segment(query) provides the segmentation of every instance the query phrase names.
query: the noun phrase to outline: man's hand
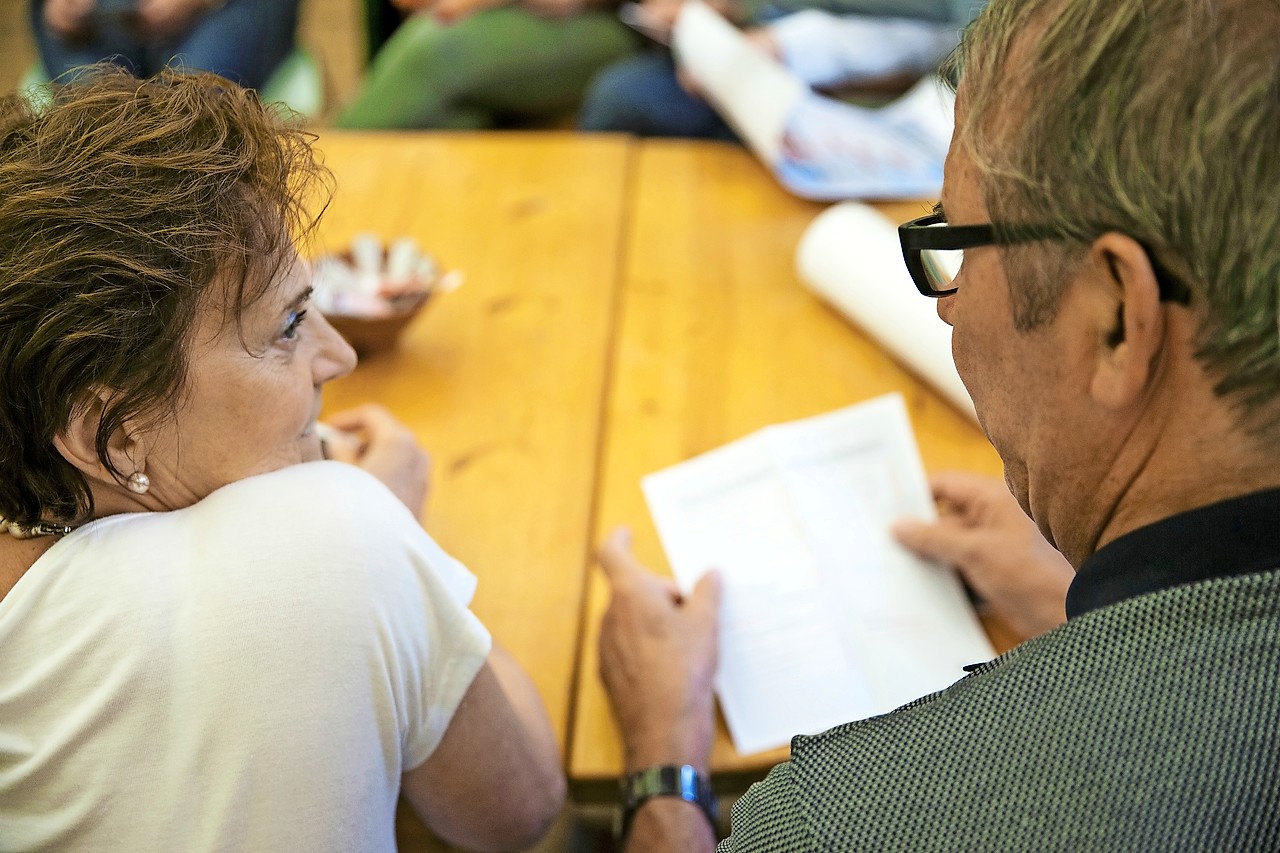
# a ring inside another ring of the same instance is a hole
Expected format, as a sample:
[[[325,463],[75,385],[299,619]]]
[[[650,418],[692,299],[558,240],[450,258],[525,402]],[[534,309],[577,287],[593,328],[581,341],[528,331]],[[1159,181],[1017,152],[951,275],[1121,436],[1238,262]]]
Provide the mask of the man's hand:
[[[715,571],[705,574],[688,597],[681,596],[673,581],[655,576],[638,563],[630,552],[631,534],[622,528],[611,535],[600,550],[599,559],[612,588],[612,598],[602,622],[599,644],[601,674],[623,737],[628,772],[662,764],[690,764],[707,773],[714,730],[712,683],[716,668],[721,580]]]
[[[640,0],[640,4],[643,8],[646,17],[654,26],[664,26],[669,33],[674,27],[685,0]],[[739,24],[743,22],[744,13],[739,0],[705,0],[711,9],[732,23]]]
[[[783,58],[781,46],[769,27],[753,27],[744,33],[748,41],[762,53],[780,62]]]
[[[137,7],[134,24],[140,34],[149,39],[166,39],[175,37],[189,30],[200,16],[210,10],[209,0],[140,0]]]
[[[96,5],[95,0],[47,0],[41,12],[45,26],[54,34],[64,39],[69,39],[81,35],[87,31]]]
[[[518,5],[531,13],[545,18],[556,19],[568,18],[585,10],[592,4],[593,0],[519,0]]]
[[[934,497],[939,503],[940,517],[937,522],[899,521],[892,530],[899,542],[919,556],[952,564],[970,585],[1011,628],[1027,638],[1043,633],[1065,622],[1065,596],[1075,572],[1066,559],[1046,541],[1009,492],[1003,480],[960,472],[944,472],[931,479]]]
[[[393,0],[394,4],[404,12],[429,15],[441,24],[455,23],[483,10],[511,5],[514,0]]]
[[[409,509],[415,517],[421,518],[430,483],[430,457],[419,445],[412,432],[381,406],[368,404],[332,416],[326,420],[333,427],[359,437],[360,445],[350,450],[330,453],[331,458],[347,461],[365,470],[383,482]]]

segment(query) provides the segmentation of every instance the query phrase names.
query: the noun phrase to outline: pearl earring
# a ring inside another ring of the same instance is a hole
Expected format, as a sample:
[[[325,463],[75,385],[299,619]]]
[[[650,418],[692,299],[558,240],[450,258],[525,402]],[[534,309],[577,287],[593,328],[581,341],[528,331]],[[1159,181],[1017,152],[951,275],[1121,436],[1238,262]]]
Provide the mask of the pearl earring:
[[[146,474],[139,471],[134,471],[127,479],[127,488],[132,492],[139,495],[144,494],[149,490],[151,484],[149,478]]]

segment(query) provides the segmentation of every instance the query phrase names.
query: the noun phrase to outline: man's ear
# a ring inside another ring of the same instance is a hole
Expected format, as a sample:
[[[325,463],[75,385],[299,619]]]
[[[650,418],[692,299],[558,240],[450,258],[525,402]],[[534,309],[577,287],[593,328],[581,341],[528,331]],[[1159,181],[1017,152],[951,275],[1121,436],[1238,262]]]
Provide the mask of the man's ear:
[[[1098,237],[1090,247],[1085,267],[1091,277],[1096,306],[1097,355],[1090,387],[1091,396],[1104,407],[1111,409],[1123,408],[1140,399],[1154,378],[1157,356],[1165,343],[1165,318],[1157,278],[1146,250],[1136,240],[1117,232],[1108,232]]]
[[[92,392],[83,402],[76,406],[66,427],[54,439],[54,446],[63,457],[92,481],[115,485],[120,482],[103,463],[97,453],[97,435],[105,407],[106,392]],[[114,466],[126,476],[134,470],[140,468],[143,454],[137,442],[122,426],[109,437],[107,446],[108,456]]]

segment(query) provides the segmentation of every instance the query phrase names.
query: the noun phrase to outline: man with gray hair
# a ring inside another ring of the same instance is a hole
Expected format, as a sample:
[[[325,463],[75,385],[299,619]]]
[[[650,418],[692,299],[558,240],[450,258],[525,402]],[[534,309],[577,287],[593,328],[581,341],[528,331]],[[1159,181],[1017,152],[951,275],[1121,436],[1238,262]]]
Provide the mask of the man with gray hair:
[[[920,291],[939,298],[939,316],[952,325],[955,360],[1020,506],[1077,571],[1067,598],[1068,622],[973,670],[949,688],[886,715],[793,740],[791,757],[738,801],[723,850],[1280,850],[1280,276],[1280,3],[1265,0],[993,0],[959,47],[957,121],[938,210],[901,228],[904,256]],[[638,566],[617,534],[600,556],[615,593],[601,635],[601,667],[626,744],[627,770],[650,784],[628,802],[629,850],[710,850],[714,831],[697,806],[714,730],[711,695],[719,585],[713,574],[682,599]],[[953,279],[933,254],[963,249],[963,264]]]

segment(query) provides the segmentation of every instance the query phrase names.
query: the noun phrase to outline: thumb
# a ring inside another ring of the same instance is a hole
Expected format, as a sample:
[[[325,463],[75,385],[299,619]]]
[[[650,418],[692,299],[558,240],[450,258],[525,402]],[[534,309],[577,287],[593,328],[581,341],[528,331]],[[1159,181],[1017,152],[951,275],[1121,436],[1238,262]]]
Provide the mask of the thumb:
[[[597,551],[597,559],[611,584],[616,584],[626,572],[633,559],[630,552],[632,541],[631,531],[627,527],[623,526],[614,529]]]
[[[701,576],[686,599],[686,608],[700,619],[714,623],[718,621],[721,602],[723,595],[723,579],[719,571],[713,569],[706,572]]]
[[[947,519],[932,523],[913,519],[904,519],[894,523],[890,531],[898,542],[913,553],[920,557],[953,565],[960,563],[963,555],[968,546],[966,529]]]

